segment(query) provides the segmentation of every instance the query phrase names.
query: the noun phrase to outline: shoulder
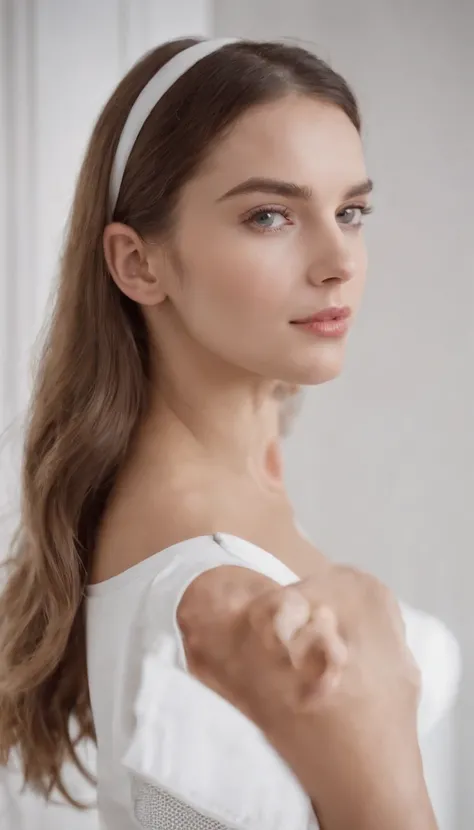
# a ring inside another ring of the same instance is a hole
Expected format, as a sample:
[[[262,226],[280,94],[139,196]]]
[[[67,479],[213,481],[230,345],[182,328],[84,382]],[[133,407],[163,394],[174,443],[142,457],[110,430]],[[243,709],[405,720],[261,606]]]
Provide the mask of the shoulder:
[[[419,712],[419,726],[421,734],[426,734],[447,714],[455,702],[461,676],[462,661],[460,647],[454,635],[444,623],[435,617],[406,605],[402,605],[402,614],[405,622],[407,643],[413,654],[421,672],[422,689]]]
[[[212,535],[220,514],[215,501],[204,488],[184,489],[171,480],[156,487],[146,487],[144,482],[125,482],[117,491],[102,518],[94,550],[92,582],[105,581],[151,557],[158,551],[164,551],[182,544],[184,539],[191,553],[198,547],[197,540],[208,538],[212,547]]]
[[[250,573],[251,569],[247,563],[220,542],[219,534],[199,536],[187,539],[172,545],[159,554],[160,568],[150,581],[143,597],[136,626],[140,642],[138,647],[146,653],[152,653],[159,658],[164,640],[166,641],[165,652],[168,655],[172,643],[175,654],[175,663],[181,668],[187,668],[184,652],[182,630],[182,622],[187,620],[197,603],[205,602],[207,592],[215,593],[215,585],[227,580],[239,581],[239,573]]]

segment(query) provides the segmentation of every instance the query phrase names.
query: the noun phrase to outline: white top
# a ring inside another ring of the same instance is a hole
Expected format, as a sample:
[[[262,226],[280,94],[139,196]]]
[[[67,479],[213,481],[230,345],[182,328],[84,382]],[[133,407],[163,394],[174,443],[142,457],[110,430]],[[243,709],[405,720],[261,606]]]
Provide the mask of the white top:
[[[298,580],[295,575],[271,554],[242,539],[224,533],[183,541],[149,558],[110,580],[88,588],[87,606],[87,662],[93,714],[98,740],[97,767],[100,830],[131,830],[138,827],[165,830],[309,830],[317,827],[308,798],[289,769],[274,751],[257,727],[229,704],[187,674],[182,642],[176,621],[176,610],[186,589],[199,574],[219,565],[238,565],[260,571],[284,586]],[[408,642],[422,672],[422,694],[419,712],[419,734],[423,737],[449,708],[456,692],[460,667],[459,649],[454,638],[440,621],[406,607],[402,607]]]

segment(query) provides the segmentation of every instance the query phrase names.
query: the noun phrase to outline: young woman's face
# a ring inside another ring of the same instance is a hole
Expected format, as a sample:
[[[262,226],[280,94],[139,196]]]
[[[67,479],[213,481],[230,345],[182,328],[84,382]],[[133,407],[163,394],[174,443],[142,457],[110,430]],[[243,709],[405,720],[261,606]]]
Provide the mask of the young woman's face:
[[[235,367],[258,376],[300,384],[316,384],[333,378],[341,370],[348,333],[361,300],[366,273],[367,258],[362,225],[369,203],[370,183],[367,178],[360,136],[346,115],[338,108],[307,97],[291,96],[247,112],[215,149],[198,175],[185,187],[180,200],[172,261],[180,266],[165,275],[166,304],[177,325],[199,346]],[[296,322],[316,317],[312,324]]]

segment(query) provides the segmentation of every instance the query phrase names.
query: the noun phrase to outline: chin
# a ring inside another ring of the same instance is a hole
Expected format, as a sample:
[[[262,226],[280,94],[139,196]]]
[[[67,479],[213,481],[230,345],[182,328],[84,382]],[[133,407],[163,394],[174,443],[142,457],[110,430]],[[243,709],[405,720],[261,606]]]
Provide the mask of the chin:
[[[339,377],[343,370],[343,365],[334,363],[325,363],[306,367],[295,367],[294,364],[291,368],[285,367],[284,370],[281,366],[278,373],[279,381],[285,384],[297,385],[298,387],[307,386],[314,386],[326,383]]]
[[[343,370],[343,366],[339,364],[340,365],[328,365],[315,367],[312,371],[308,373],[308,377],[306,381],[302,381],[302,385],[320,385],[336,379],[340,376]]]
[[[338,378],[342,372],[344,367],[344,351],[341,349],[327,349],[316,355],[306,356],[304,361],[300,359],[294,361],[290,371],[285,379],[292,383],[307,386],[322,384]]]

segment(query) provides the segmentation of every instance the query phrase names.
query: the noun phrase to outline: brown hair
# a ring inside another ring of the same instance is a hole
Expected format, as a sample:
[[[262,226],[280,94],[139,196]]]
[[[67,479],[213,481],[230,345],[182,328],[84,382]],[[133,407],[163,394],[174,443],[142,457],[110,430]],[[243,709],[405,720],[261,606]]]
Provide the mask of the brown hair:
[[[86,774],[77,755],[77,743],[85,737],[95,739],[87,681],[85,642],[84,593],[100,518],[148,402],[149,344],[141,309],[120,292],[106,269],[102,239],[107,220],[109,178],[115,149],[131,106],[146,83],[174,54],[198,41],[189,38],[160,46],[138,62],[121,82],[98,119],[80,173],[61,264],[57,294],[38,369],[30,408],[24,451],[20,524],[8,563],[8,579],[0,600],[0,763],[7,764],[11,750],[18,750],[26,783],[48,799],[55,788],[71,803],[79,806],[67,791],[62,776],[63,762],[71,760]],[[294,92],[312,96],[341,108],[360,130],[357,102],[344,80],[321,60],[299,46],[274,43],[236,42],[208,56],[182,76],[155,107],[139,135],[126,168],[114,216],[144,236],[171,230],[181,189],[195,173],[217,140],[245,110]]]

